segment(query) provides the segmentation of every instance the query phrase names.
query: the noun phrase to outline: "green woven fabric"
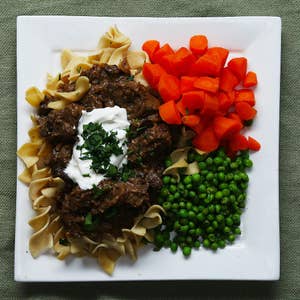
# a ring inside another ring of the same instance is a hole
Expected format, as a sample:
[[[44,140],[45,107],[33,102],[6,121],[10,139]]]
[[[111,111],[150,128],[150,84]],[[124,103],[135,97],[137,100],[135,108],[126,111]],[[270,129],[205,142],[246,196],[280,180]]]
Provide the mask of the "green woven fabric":
[[[145,0],[125,1],[39,0],[0,0],[0,134],[1,138],[0,151],[0,299],[82,299],[86,298],[97,299],[196,299],[200,298],[205,299],[300,299],[300,207],[299,203],[300,189],[300,162],[297,155],[300,144],[300,84],[299,80],[300,58],[300,1],[274,1],[268,0],[262,1],[224,0],[214,1],[162,0],[153,1]],[[16,148],[16,20],[17,15],[66,15],[131,16],[221,16],[266,15],[282,16],[282,58],[280,148],[280,204],[281,226],[281,279],[277,282],[179,282],[115,283],[27,284],[17,283],[13,281],[14,251],[15,205],[16,161],[15,153]]]

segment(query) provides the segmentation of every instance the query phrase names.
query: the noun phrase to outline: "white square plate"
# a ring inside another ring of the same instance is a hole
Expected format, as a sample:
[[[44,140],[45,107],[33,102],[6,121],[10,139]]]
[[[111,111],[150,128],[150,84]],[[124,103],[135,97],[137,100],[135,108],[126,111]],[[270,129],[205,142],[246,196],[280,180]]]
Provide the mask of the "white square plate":
[[[138,262],[132,263],[125,258],[120,260],[112,277],[105,274],[93,259],[70,258],[65,261],[60,261],[50,254],[45,254],[36,259],[31,258],[28,248],[28,241],[32,230],[27,223],[34,213],[31,209],[27,187],[18,181],[17,186],[17,203],[15,249],[15,281],[110,281],[133,280],[177,280],[200,279],[223,280],[279,280],[279,216],[278,191],[279,118],[280,64],[281,36],[281,20],[277,17],[189,18],[114,18],[106,17],[22,16],[17,18],[17,76],[18,148],[28,140],[27,132],[31,126],[30,115],[32,110],[24,99],[25,90],[32,85],[44,88],[47,72],[54,74],[59,72],[59,54],[64,47],[78,52],[86,53],[96,48],[99,37],[107,31],[110,26],[115,25],[132,40],[132,48],[140,49],[143,41],[150,39],[158,39],[161,43],[168,42],[175,48],[188,44],[189,37],[195,34],[204,34],[208,36],[210,46],[217,45],[230,49],[230,56],[244,56],[248,58],[249,69],[257,72],[259,81],[256,93],[258,115],[249,133],[261,141],[262,149],[251,156],[255,166],[250,173],[247,206],[242,218],[242,236],[235,244],[215,253],[202,249],[193,252],[189,259],[184,259],[180,250],[174,255],[168,250],[154,252],[147,248],[140,251]],[[18,175],[23,169],[23,165],[18,159],[17,169]]]

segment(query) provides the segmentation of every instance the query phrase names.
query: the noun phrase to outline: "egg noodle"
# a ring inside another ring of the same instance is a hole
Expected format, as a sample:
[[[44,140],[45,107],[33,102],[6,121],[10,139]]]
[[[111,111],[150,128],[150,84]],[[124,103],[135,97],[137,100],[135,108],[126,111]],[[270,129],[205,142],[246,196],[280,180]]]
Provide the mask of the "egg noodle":
[[[162,223],[161,214],[165,212],[160,205],[153,205],[143,214],[137,217],[132,228],[123,228],[121,236],[116,238],[110,234],[106,234],[101,241],[94,241],[86,237],[70,239],[67,244],[59,242],[66,238],[65,230],[60,217],[53,209],[56,194],[64,187],[64,181],[58,177],[52,177],[50,168],[43,163],[52,151],[51,147],[39,133],[39,127],[36,118],[32,115],[33,126],[28,132],[30,141],[21,146],[17,153],[19,157],[25,163],[25,170],[18,177],[21,181],[29,186],[29,197],[31,201],[32,207],[36,214],[29,222],[33,232],[29,241],[29,250],[34,258],[49,249],[53,249],[58,259],[62,260],[71,255],[96,257],[104,272],[112,274],[119,257],[127,255],[132,259],[136,261],[138,248],[143,245],[142,240],[145,239],[151,242],[153,238],[151,230]],[[111,27],[107,33],[101,37],[95,53],[87,57],[79,56],[69,50],[63,50],[61,57],[62,72],[54,77],[48,74],[46,89],[42,91],[35,87],[29,88],[26,92],[26,100],[33,106],[37,108],[46,95],[52,96],[59,100],[47,104],[50,109],[61,110],[71,103],[78,101],[85,95],[91,86],[87,77],[81,75],[81,71],[89,69],[96,64],[107,64],[120,66],[126,57],[132,76],[134,74],[134,79],[142,84],[147,85],[142,75],[142,67],[145,62],[149,62],[148,55],[142,51],[130,51],[131,40],[123,34],[115,27]],[[173,154],[174,161],[179,161],[165,172],[176,172],[176,167],[188,167],[185,161],[187,151]],[[58,92],[59,86],[65,82],[75,82],[75,90],[71,92]]]

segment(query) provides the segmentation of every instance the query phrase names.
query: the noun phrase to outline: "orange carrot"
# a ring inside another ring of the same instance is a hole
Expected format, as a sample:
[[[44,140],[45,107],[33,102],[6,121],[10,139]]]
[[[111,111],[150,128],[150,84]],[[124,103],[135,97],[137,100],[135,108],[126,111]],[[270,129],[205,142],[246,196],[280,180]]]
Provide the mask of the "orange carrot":
[[[180,82],[178,78],[172,75],[166,73],[161,75],[158,85],[158,91],[164,102],[165,102],[173,100],[175,101],[180,98]]]
[[[241,119],[242,120],[251,120],[255,117],[257,112],[256,109],[255,109],[246,102],[237,102],[235,105],[235,109],[237,113]]]
[[[219,145],[219,141],[215,135],[213,128],[210,126],[206,128],[203,131],[193,139],[193,145],[198,149],[202,151],[209,152],[213,151],[217,149]]]
[[[174,56],[173,65],[173,69],[176,75],[181,75],[186,74],[192,64],[195,63],[196,59],[192,53],[191,52],[191,51],[184,47],[180,47],[175,53]]]
[[[157,89],[157,86],[161,76],[166,72],[164,70],[160,65],[156,64],[145,63],[143,66],[143,75],[152,88]]]
[[[247,88],[252,87],[257,85],[257,77],[255,72],[250,71],[250,72],[247,73],[246,77],[245,77],[243,82],[243,86]]]
[[[248,141],[246,137],[241,134],[237,133],[230,139],[229,146],[233,151],[237,151],[244,150],[248,149]]]
[[[182,116],[183,114],[183,116],[188,114],[189,111],[188,108],[183,105],[182,99],[176,103],[176,107],[178,111],[179,111]]]
[[[200,117],[199,123],[195,126],[192,127],[192,128],[198,135],[202,133],[202,132],[207,126],[209,122],[208,120],[202,117]]]
[[[242,127],[241,123],[238,121],[233,119],[220,116],[221,117],[215,117],[213,123],[213,128],[217,138],[222,139],[227,137],[231,135],[240,131]]]
[[[188,91],[190,92],[183,93],[182,96],[181,100],[183,105],[190,111],[188,112],[193,112],[198,109],[202,109],[205,97],[205,93],[202,91]]]
[[[234,87],[238,85],[239,81],[237,77],[227,68],[224,68],[221,73],[220,80],[220,89],[226,92],[228,92],[232,91]]]
[[[244,89],[236,91],[235,96],[235,102],[247,102],[249,105],[254,106],[255,104],[255,99],[254,92],[252,90],[248,89]]]
[[[211,116],[215,115],[219,108],[219,102],[217,96],[214,95],[209,93],[205,93],[204,102],[203,107],[201,111],[201,115]]]
[[[190,69],[190,75],[195,76],[207,75],[212,76],[219,76],[220,70],[220,59],[218,55],[216,54],[207,54],[207,53],[202,56],[193,64],[192,65]]]
[[[208,54],[217,55],[219,59],[219,73],[221,70],[224,66],[227,59],[229,53],[228,49],[227,49],[220,47],[211,47],[213,48],[209,48],[207,51]]]
[[[167,73],[178,76],[174,71],[173,61],[174,63],[174,54],[169,54],[161,57],[159,61],[160,61],[160,65]]]
[[[230,98],[228,94],[223,92],[221,92],[218,94],[219,102],[219,109],[223,112],[227,112],[229,108],[230,108],[233,103],[234,100],[231,98]]]
[[[232,112],[228,114],[227,117],[231,119],[239,121],[240,125],[241,123],[241,128],[242,128],[244,127],[242,121],[238,115],[238,114]]]
[[[148,54],[151,61],[153,60],[153,57],[155,53],[159,48],[160,47],[160,43],[156,40],[149,40],[145,42],[144,42],[142,46],[142,49]]]
[[[188,91],[194,90],[194,83],[197,78],[198,77],[182,76],[180,80],[180,87],[181,93],[184,93]]]
[[[215,93],[218,91],[219,87],[219,78],[214,78],[208,77],[202,76],[204,77],[199,77],[194,83],[194,87],[205,91]]]
[[[168,43],[164,45],[154,53],[153,58],[153,62],[156,63],[160,64],[161,58],[166,55],[174,54],[174,50],[172,49]]]
[[[191,37],[189,44],[189,46],[191,50],[194,55],[202,55],[206,52],[208,45],[208,41],[206,36],[202,35],[195,35]]]
[[[249,149],[255,151],[259,151],[261,147],[260,143],[255,139],[250,136],[248,138],[248,145]]]
[[[200,117],[196,115],[192,114],[184,116],[182,118],[182,123],[187,126],[193,128],[191,127],[195,127],[199,124],[200,120]]]
[[[246,75],[247,67],[247,59],[244,57],[237,57],[239,58],[234,58],[229,61],[228,63],[228,67],[233,73],[240,81],[244,79]]]
[[[169,124],[181,124],[181,118],[179,113],[176,107],[176,105],[174,101],[169,101],[159,106],[159,114],[163,121]]]

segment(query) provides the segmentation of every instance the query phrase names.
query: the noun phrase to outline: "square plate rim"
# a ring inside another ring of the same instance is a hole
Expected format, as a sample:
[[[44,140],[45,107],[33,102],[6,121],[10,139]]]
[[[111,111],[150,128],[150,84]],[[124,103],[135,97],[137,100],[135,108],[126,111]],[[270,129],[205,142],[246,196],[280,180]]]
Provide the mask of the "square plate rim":
[[[18,53],[19,47],[19,40],[18,36],[19,28],[23,21],[23,20],[34,19],[52,19],[56,18],[65,19],[70,19],[77,18],[83,20],[87,18],[102,19],[123,19],[130,20],[143,19],[159,21],[164,20],[188,20],[192,19],[196,20],[199,19],[204,20],[204,19],[212,21],[216,20],[231,19],[234,21],[238,21],[239,19],[243,19],[249,21],[254,20],[265,20],[272,21],[277,27],[278,33],[281,37],[281,18],[274,16],[246,16],[224,17],[162,17],[158,18],[150,17],[114,17],[104,16],[100,17],[94,16],[64,16],[60,15],[54,16],[42,16],[17,16],[17,64],[18,66],[19,57]],[[259,278],[258,279],[252,278],[241,278],[240,280],[279,280],[279,265],[280,255],[279,257],[280,249],[278,244],[278,272],[272,276],[268,278],[263,279]],[[15,263],[15,281],[31,281],[33,280],[27,280],[18,274],[17,270],[17,266]],[[174,280],[171,278],[144,278],[140,279],[134,279],[128,281],[149,280]],[[278,116],[275,117],[278,118],[277,126],[278,124],[278,138],[279,140],[279,113],[280,97],[278,102]],[[123,281],[127,279],[118,279],[110,278],[109,282],[110,281]],[[279,61],[280,59],[281,44],[279,41]],[[19,92],[20,94],[19,87],[17,90],[17,100],[20,97]],[[17,251],[17,246],[15,246],[15,259],[18,254]],[[279,242],[279,216],[278,219],[278,240]],[[188,280],[188,278],[177,278],[177,280]],[[279,200],[279,192],[277,191],[277,203]],[[280,63],[279,66],[279,77],[278,79],[280,83]],[[18,229],[16,224],[15,233],[17,237],[17,231]],[[57,281],[55,280],[43,280],[36,280],[39,281]],[[17,191],[20,183],[17,179]],[[107,281],[100,279],[100,280],[96,278],[95,281]],[[222,280],[227,278],[215,278],[218,280]],[[277,152],[279,156],[279,143],[278,145]],[[18,194],[16,195],[17,201],[17,207],[18,205]],[[61,281],[75,281],[73,280],[67,280],[58,280]],[[19,110],[17,107],[17,114],[19,115]],[[198,280],[206,280],[204,277]],[[278,98],[280,96],[279,89],[278,91]],[[17,75],[18,77],[19,70],[17,70]],[[276,188],[279,189],[279,183]],[[83,280],[75,280],[76,281],[85,281]],[[19,121],[17,125],[19,129]],[[279,179],[278,174],[277,175],[277,179]],[[17,209],[15,213],[18,213]],[[227,279],[231,279],[229,276]],[[196,278],[192,278],[193,281]],[[92,279],[87,281],[93,281]],[[206,278],[209,279],[214,279],[212,278]],[[18,147],[20,146],[18,143]],[[17,224],[17,218],[16,221]]]

